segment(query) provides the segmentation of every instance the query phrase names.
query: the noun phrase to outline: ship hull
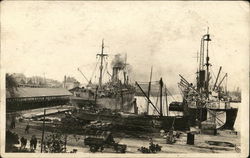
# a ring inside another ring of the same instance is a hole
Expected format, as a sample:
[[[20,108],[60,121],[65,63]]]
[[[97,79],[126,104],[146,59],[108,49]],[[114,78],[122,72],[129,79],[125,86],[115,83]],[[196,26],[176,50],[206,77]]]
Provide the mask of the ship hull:
[[[133,105],[134,97],[134,93],[125,93],[121,96],[113,97],[107,97],[97,98],[96,107],[98,109],[108,108],[107,109],[122,111],[125,112],[133,112],[134,107]]]
[[[172,111],[183,111],[184,115],[188,117],[188,120],[189,126],[197,126],[198,124],[196,123],[201,122],[208,120],[209,118],[208,114],[209,114],[208,110],[210,110],[218,112],[225,112],[225,120],[224,124],[217,128],[222,129],[234,129],[234,126],[238,111],[238,108],[234,108],[229,106],[226,102],[223,107],[222,104],[209,104],[210,106],[207,105],[206,108],[197,108],[195,102],[183,102],[182,105],[179,101],[178,103],[176,102],[177,103],[172,103],[172,108],[169,108],[171,112]],[[219,118],[220,122],[223,119]],[[223,103],[221,102],[214,102],[217,103]]]
[[[93,99],[88,98],[76,97],[74,96],[70,98],[70,104],[76,106],[80,108],[84,107],[88,107],[96,105],[95,104],[95,100]]]
[[[188,120],[190,126],[195,126],[197,125],[197,121],[202,121],[200,122],[207,120],[207,109],[205,108],[199,108],[201,109],[193,108],[188,108],[186,116],[187,115],[189,120],[189,122]]]
[[[92,106],[96,109],[108,109],[120,111],[127,112],[134,112],[134,93],[125,93],[121,96],[111,97],[97,97],[96,102],[93,96],[92,98],[86,97],[73,97],[71,98],[71,102],[72,104],[81,108],[84,107],[88,107]]]
[[[223,129],[228,129],[233,130],[234,128],[235,121],[237,117],[238,109],[239,108],[232,108],[230,109],[226,109],[226,120],[225,124],[220,128]]]
[[[207,114],[208,112],[206,108],[199,109],[195,108],[188,108],[189,115],[188,116],[189,121],[189,125],[192,126],[196,125],[196,120],[202,121],[206,121],[207,119]],[[228,129],[233,130],[238,111],[238,108],[233,108],[229,109],[212,109],[218,112],[221,111],[227,112],[226,113],[226,119],[225,124],[220,127],[219,129]]]
[[[162,129],[167,130],[173,129],[178,130],[183,130],[181,131],[187,130],[189,129],[187,117],[183,116],[178,117],[170,116],[162,116],[162,117],[151,115],[142,115],[128,114],[124,115],[118,114],[108,114],[88,113],[83,111],[76,114],[75,115],[79,120],[90,121],[95,121],[97,120],[110,122],[118,129],[124,129],[132,131],[139,131],[137,130],[144,131],[158,131]]]

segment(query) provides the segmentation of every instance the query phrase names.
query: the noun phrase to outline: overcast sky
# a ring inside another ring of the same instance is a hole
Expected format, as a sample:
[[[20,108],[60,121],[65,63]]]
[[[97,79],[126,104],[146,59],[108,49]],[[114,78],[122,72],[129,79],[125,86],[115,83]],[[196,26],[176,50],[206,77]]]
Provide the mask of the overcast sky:
[[[109,54],[109,64],[116,53],[127,53],[127,61],[132,67],[132,71],[130,77],[134,80],[145,81],[149,80],[150,67],[154,66],[153,80],[158,80],[161,76],[169,86],[177,86],[179,79],[178,74],[181,74],[191,82],[195,79],[195,72],[197,68],[196,55],[200,47],[200,39],[207,31],[208,26],[212,40],[210,44],[210,57],[214,74],[217,74],[220,65],[223,67],[221,72],[229,74],[229,87],[241,86],[242,82],[246,82],[246,76],[248,76],[249,44],[249,6],[248,2],[225,1],[219,2],[186,2],[182,1],[166,2],[148,2],[144,1],[134,2],[130,1],[126,2],[118,2],[101,1],[103,2],[57,1],[53,2],[49,1],[3,1],[1,4],[1,36],[2,68],[7,72],[11,72],[23,73],[28,76],[45,74],[46,77],[56,79],[62,81],[64,75],[74,76],[81,82],[86,81],[77,70],[78,66],[89,79],[96,63],[96,54],[101,52],[101,42],[104,37],[106,47],[105,52]]]

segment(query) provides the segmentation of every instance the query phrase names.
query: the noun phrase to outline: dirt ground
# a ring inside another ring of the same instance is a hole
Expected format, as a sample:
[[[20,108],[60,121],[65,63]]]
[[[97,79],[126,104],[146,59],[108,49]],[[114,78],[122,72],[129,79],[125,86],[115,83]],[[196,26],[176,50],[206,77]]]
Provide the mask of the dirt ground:
[[[160,133],[144,133],[137,131],[123,132],[126,129],[118,131],[114,131],[113,135],[116,142],[127,145],[126,153],[142,153],[138,149],[143,146],[149,148],[149,138],[152,138],[154,144],[159,144],[162,148],[159,154],[164,153],[235,153],[240,151],[238,149],[237,152],[235,148],[240,149],[240,133],[235,134],[235,133],[229,130],[217,131],[218,134],[216,135],[195,134],[194,145],[187,145],[187,134],[183,131],[174,144],[166,144],[166,139],[161,136],[160,137]],[[32,121],[24,120],[21,122],[17,120],[15,129],[11,129],[11,131],[16,133],[19,135],[19,139],[24,136],[28,140],[26,148],[29,148],[29,142],[33,134],[37,136],[38,142],[37,148],[35,152],[39,153],[41,149],[41,145],[40,144],[42,136],[42,121]],[[85,135],[69,134],[67,138],[67,152],[69,152],[76,148],[78,153],[90,153],[89,147],[84,145],[84,141]],[[230,147],[211,145],[207,144],[206,141],[219,141],[233,143],[237,147]],[[36,115],[43,114],[43,108],[26,111],[21,112],[21,116],[32,116]],[[48,112],[52,113],[56,111],[62,110],[66,110],[71,107],[63,106],[55,107]],[[103,153],[113,153],[115,152],[112,148],[104,149]],[[25,128],[28,122],[31,127],[28,134],[25,133]],[[51,130],[45,128],[45,136],[51,134]],[[7,118],[6,129],[9,129],[9,125],[11,117]],[[56,115],[45,116],[48,117],[62,117],[62,114],[54,114]],[[47,121],[45,125],[50,125]],[[19,145],[15,145],[20,148],[20,143]]]
[[[236,134],[228,130],[226,131],[218,131],[218,134],[215,136],[213,135],[195,134],[195,141],[194,145],[186,145],[187,139],[187,134],[183,132],[174,144],[166,144],[166,139],[160,136],[160,133],[151,133],[142,137],[137,137],[126,135],[122,133],[114,133],[114,137],[115,141],[121,144],[127,144],[127,153],[141,153],[137,150],[142,146],[149,147],[149,139],[146,138],[152,137],[154,143],[162,146],[162,150],[158,154],[165,153],[191,153],[189,152],[196,153],[236,153],[235,147],[227,147],[221,146],[209,145],[205,142],[211,140],[216,141],[220,141],[229,142],[234,144],[240,148],[240,134]],[[29,141],[32,135],[36,135],[38,142],[37,148],[35,152],[40,152],[40,145],[42,134],[42,130],[35,127],[41,126],[41,122],[32,121],[29,123],[31,127],[28,134],[25,133],[25,128],[28,122],[25,121],[16,123],[16,128],[11,130],[19,135],[19,138],[24,137],[28,139],[27,148],[29,148]],[[89,147],[84,145],[84,141],[85,135],[77,135],[69,134],[67,140],[67,152],[73,151],[72,150],[77,148],[77,152],[90,153]],[[113,153],[115,152],[112,148],[104,149],[103,153]],[[45,130],[45,136],[51,134],[51,132]],[[20,147],[20,144],[16,146]]]

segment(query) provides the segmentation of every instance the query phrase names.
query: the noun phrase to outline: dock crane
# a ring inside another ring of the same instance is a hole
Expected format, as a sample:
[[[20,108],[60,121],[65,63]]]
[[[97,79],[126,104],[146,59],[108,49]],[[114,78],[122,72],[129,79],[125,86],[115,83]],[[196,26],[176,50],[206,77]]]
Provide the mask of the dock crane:
[[[219,78],[219,77],[222,67],[220,66],[219,72],[218,72],[215,83],[214,82],[213,90],[215,90],[217,82]]]
[[[76,69],[80,72],[87,82],[89,84],[91,84],[91,80],[88,80],[87,78],[80,69],[81,68]]]
[[[225,78],[226,76],[227,78],[227,73],[226,73],[220,82],[217,87],[221,87],[220,86],[224,80]]]

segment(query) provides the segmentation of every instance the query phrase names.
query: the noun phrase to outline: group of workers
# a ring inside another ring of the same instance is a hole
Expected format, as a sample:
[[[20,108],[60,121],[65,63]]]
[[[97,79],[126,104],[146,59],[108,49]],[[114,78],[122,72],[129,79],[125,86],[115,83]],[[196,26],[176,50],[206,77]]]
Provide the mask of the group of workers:
[[[30,149],[31,151],[35,151],[37,146],[37,139],[35,135],[34,134],[31,138],[30,143]],[[27,139],[23,137],[21,139],[21,149],[25,149],[27,144]]]
[[[37,147],[37,139],[35,135],[32,135],[31,139],[30,140],[30,149],[31,151],[35,151]],[[20,143],[21,141],[21,146],[20,148],[21,150],[26,149],[27,142],[28,140],[23,136],[22,138],[21,136]],[[10,129],[15,129],[16,127],[16,119],[13,115],[10,125]],[[25,128],[24,132],[25,134],[29,134],[29,131],[30,127],[29,123],[28,123]]]

